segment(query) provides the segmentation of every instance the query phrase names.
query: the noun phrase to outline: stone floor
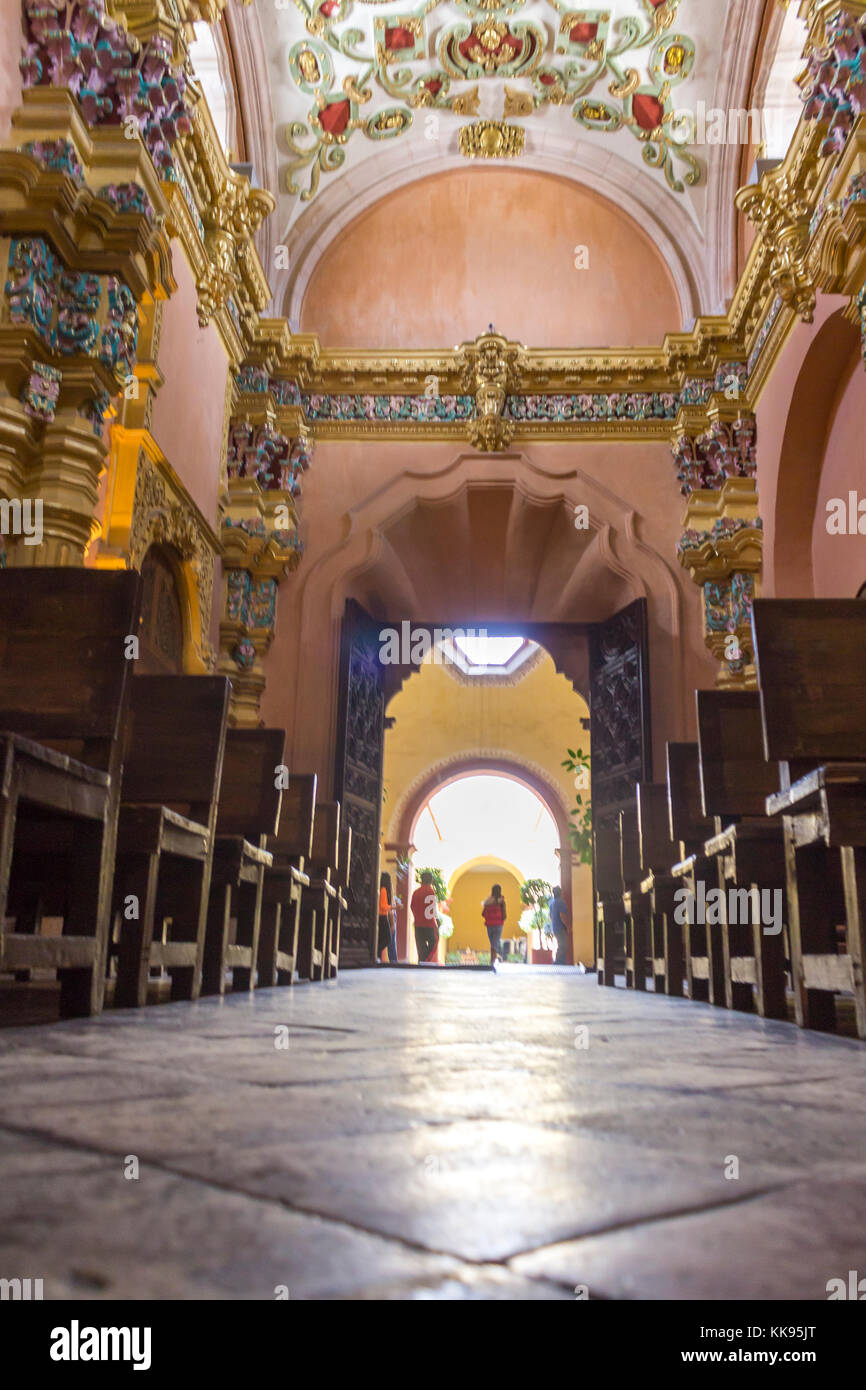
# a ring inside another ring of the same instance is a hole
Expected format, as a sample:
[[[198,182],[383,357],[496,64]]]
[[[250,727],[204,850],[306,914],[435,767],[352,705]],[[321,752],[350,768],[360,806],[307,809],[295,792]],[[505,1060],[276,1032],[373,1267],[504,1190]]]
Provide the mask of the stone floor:
[[[866,1046],[688,1002],[597,988],[595,976],[515,966],[498,971],[371,970],[345,974],[336,982],[214,1001],[108,1013],[97,1019],[0,1032],[0,1277],[43,1278],[46,1298],[272,1299],[280,1285],[294,1298],[571,1299],[585,1285],[591,1298],[826,1299],[826,1280],[866,1269]]]

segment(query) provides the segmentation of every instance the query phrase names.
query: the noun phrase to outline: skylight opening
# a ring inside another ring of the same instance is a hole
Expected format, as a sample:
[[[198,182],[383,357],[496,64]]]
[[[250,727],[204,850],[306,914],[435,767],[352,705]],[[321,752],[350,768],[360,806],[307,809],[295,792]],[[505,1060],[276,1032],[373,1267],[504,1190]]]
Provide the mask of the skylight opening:
[[[483,635],[465,635],[455,636],[454,643],[472,665],[480,667],[505,667],[522,647],[524,642],[523,637],[506,636],[502,637]]]

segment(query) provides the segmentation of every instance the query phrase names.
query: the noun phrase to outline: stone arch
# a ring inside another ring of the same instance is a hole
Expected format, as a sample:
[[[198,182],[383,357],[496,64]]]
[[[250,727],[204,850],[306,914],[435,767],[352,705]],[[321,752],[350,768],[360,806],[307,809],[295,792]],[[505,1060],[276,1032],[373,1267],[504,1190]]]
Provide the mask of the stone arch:
[[[826,446],[838,401],[838,385],[845,377],[852,355],[859,351],[859,335],[855,326],[837,308],[815,335],[801,364],[792,395],[781,447],[775,508],[773,553],[775,594],[786,597],[811,597],[814,592],[812,536]]]
[[[681,307],[683,328],[700,312],[701,302],[715,303],[718,295],[706,281],[704,246],[699,232],[689,219],[679,220],[675,236],[671,231],[669,194],[652,178],[636,172],[632,163],[590,139],[576,141],[580,157],[575,164],[576,145],[548,133],[545,149],[534,152],[531,170],[586,187],[623,211],[632,222],[648,229],[671,278]],[[292,268],[276,279],[275,300],[294,329],[298,329],[305,295],[319,260],[356,219],[399,188],[454,170],[465,170],[466,160],[458,154],[444,156],[418,147],[414,158],[407,162],[404,149],[383,149],[377,156],[375,177],[363,165],[342,174],[340,179],[320,190],[313,208],[291,227]]]
[[[449,893],[463,875],[472,872],[477,872],[489,867],[494,871],[504,870],[520,881],[520,868],[511,862],[496,855],[478,855],[467,860],[456,868],[450,876],[448,883]]]
[[[541,769],[508,756],[474,752],[457,754],[430,769],[412,785],[401,800],[396,841],[402,845],[411,845],[411,834],[423,809],[434,794],[448,786],[472,776],[483,775],[501,776],[516,782],[534,793],[553,819],[559,839],[560,864],[569,864],[569,872],[562,874],[563,896],[573,922],[572,879],[570,868],[571,850],[567,811],[559,792]],[[406,924],[404,911],[400,926],[405,941]],[[573,950],[573,943],[569,942],[569,956]]]
[[[440,613],[420,610],[419,598],[389,552],[388,529],[418,505],[444,506],[472,488],[505,487],[531,505],[556,503],[571,511],[580,503],[589,506],[591,537],[572,576],[558,595],[559,613],[545,613],[544,621],[573,621],[577,590],[598,595],[609,591],[615,597],[597,617],[605,617],[638,597],[648,598],[652,639],[658,655],[651,667],[654,707],[664,711],[666,738],[689,726],[692,715],[686,708],[687,664],[700,660],[703,652],[697,620],[693,632],[684,623],[684,594],[689,584],[644,536],[643,520],[630,501],[574,463],[556,460],[543,467],[520,449],[484,458],[484,475],[479,474],[479,456],[472,451],[448,452],[441,446],[431,445],[427,468],[406,466],[342,515],[339,537],[299,573],[292,591],[297,618],[289,641],[281,648],[285,684],[294,689],[292,742],[298,757],[321,770],[331,767],[330,742],[336,723],[335,681],[329,682],[327,719],[318,693],[315,711],[310,709],[303,676],[306,653],[327,644],[327,664],[332,673],[338,670],[340,627],[346,597],[364,600],[361,577],[386,558],[390,586],[400,596],[401,616],[420,622],[440,619]],[[443,623],[452,615],[441,613]]]

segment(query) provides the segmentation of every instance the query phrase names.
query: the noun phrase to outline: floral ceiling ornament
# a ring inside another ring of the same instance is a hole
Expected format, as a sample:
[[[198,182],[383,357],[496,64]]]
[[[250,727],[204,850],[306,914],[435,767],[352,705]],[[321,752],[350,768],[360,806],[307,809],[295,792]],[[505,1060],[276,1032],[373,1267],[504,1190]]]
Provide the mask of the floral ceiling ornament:
[[[575,9],[559,0],[544,0],[550,15],[538,15],[538,0],[430,0],[421,9],[369,16],[378,0],[294,0],[310,36],[295,43],[288,53],[288,74],[299,93],[314,100],[305,120],[295,120],[284,128],[290,158],[286,184],[288,192],[308,202],[319,190],[321,176],[343,168],[351,141],[359,131],[371,141],[400,137],[411,128],[418,108],[447,115],[477,115],[480,107],[479,84],[496,78],[524,84],[505,88],[503,115],[528,115],[552,107],[569,106],[576,121],[587,131],[604,134],[626,129],[641,142],[644,163],[662,172],[676,194],[701,182],[703,166],[687,146],[696,138],[692,123],[673,107],[672,90],[690,76],[697,56],[693,39],[673,29],[681,0],[628,0],[641,11],[616,15],[616,0],[602,9]],[[467,18],[435,25],[436,13],[454,5]],[[440,128],[425,115],[424,136],[438,140]],[[535,5],[531,16],[521,14],[529,2]]]

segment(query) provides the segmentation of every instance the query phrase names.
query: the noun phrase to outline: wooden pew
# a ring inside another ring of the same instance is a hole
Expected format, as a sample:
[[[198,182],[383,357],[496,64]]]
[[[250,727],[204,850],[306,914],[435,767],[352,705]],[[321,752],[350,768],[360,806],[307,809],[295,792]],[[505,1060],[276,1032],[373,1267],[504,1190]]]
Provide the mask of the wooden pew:
[[[703,844],[721,830],[713,817],[705,815],[702,806],[699,751],[697,743],[670,742],[667,746],[667,775],[671,838],[679,843],[679,859],[671,868],[671,872],[699,905],[707,893],[720,887],[718,861],[706,855]],[[718,927],[695,920],[684,924],[683,933],[687,987],[689,999],[723,1003],[725,998],[721,937]],[[685,908],[680,897],[681,912]],[[705,915],[698,911],[694,916]]]
[[[625,922],[619,818],[593,827],[593,860],[596,896],[596,956],[598,985],[614,987],[616,973],[625,969]]]
[[[780,789],[766,801],[768,813],[783,815],[790,947],[796,1019],[800,1026],[826,1031],[836,1028],[836,995],[853,995],[856,1031],[866,1038],[866,714],[866,604],[861,600],[756,600],[753,611],[753,632],[760,687],[766,756],[780,763]]]
[[[334,881],[335,867],[338,862],[340,825],[340,802],[318,802],[315,809],[313,839],[309,868],[310,885],[303,891],[300,914],[297,970],[300,979],[319,980],[324,979],[330,915],[337,891]]]
[[[326,958],[326,978],[337,978],[339,964],[340,933],[342,913],[348,909],[347,893],[351,866],[352,838],[352,828],[344,822],[341,827],[339,841],[339,858],[335,877],[336,897],[332,901],[332,909]]]
[[[265,870],[259,950],[258,982],[260,987],[293,984],[297,960],[302,893],[311,885],[306,871],[312,852],[317,786],[317,775],[293,775],[283,793],[280,821],[276,835],[268,836],[267,847],[272,853],[273,865]]]
[[[0,970],[24,984],[33,970],[53,970],[59,983],[60,1012],[63,1017],[95,1014],[102,1008],[119,800],[123,715],[131,678],[126,639],[138,632],[141,578],[135,573],[47,567],[0,570],[0,938]],[[42,934],[48,918],[62,917],[62,936]]]
[[[674,916],[675,901],[674,894],[681,882],[671,874],[671,866],[679,858],[679,843],[674,841],[671,835],[667,784],[639,783],[636,790],[636,800],[641,872],[640,902],[632,895],[633,911],[640,911],[648,921],[648,936],[655,992],[678,996],[683,995],[684,977],[684,930]]]
[[[626,987],[641,990],[646,989],[650,957],[650,925],[649,914],[640,886],[642,877],[637,802],[635,798],[635,804],[621,811],[619,816],[620,848],[620,870],[623,887],[623,907],[625,938],[625,973]]]
[[[227,730],[219,802],[204,951],[202,994],[224,994],[229,970],[232,992],[249,991],[255,988],[265,872],[272,867],[273,857],[266,847],[268,837],[278,834],[282,795],[280,770],[284,765],[285,730],[260,728]]]
[[[127,723],[114,892],[114,914],[119,933],[116,950],[117,976],[114,1001],[117,1006],[143,1006],[147,1001],[149,971],[169,972],[172,999],[196,999],[200,993],[205,929],[230,686],[225,676],[141,676],[131,682]],[[127,916],[130,897],[137,903],[138,917]]]
[[[729,1008],[756,1012],[765,1017],[787,1019],[784,933],[766,934],[754,905],[754,894],[771,893],[785,897],[785,864],[782,822],[765,817],[765,802],[779,781],[776,765],[765,761],[760,694],[756,691],[696,691],[703,809],[726,828],[705,843],[705,855],[718,860],[718,881],[723,893],[723,919],[720,929],[725,992],[724,1004]],[[736,903],[736,914],[729,913],[729,903]],[[750,916],[744,917],[748,900]]]

